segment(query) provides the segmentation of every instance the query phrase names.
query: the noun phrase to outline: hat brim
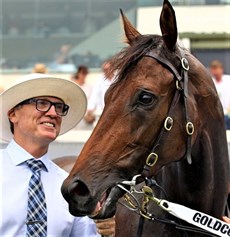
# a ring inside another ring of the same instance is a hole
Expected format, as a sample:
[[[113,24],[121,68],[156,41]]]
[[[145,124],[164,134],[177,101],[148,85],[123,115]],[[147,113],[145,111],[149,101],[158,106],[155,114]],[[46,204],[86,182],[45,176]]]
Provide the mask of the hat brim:
[[[78,124],[85,114],[87,106],[87,101],[86,96],[82,89],[75,83],[69,80],[51,76],[44,74],[29,74],[18,81],[12,86],[4,91],[0,96],[0,103],[1,123],[0,138],[5,141],[9,141],[12,139],[13,135],[10,130],[10,126],[7,114],[9,110],[16,106],[18,104],[23,101],[34,97],[45,96],[51,96],[59,98],[63,100],[69,106],[69,110],[67,115],[62,118],[62,123],[60,132],[59,136],[65,133],[74,127]]]

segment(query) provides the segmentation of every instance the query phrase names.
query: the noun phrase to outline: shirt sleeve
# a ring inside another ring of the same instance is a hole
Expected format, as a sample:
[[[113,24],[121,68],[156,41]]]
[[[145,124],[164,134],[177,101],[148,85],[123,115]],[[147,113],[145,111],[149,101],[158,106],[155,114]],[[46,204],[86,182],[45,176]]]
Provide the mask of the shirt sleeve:
[[[84,217],[76,217],[74,221],[74,224],[69,237],[99,237],[102,236],[98,234],[96,229],[96,225],[93,220],[86,216]]]

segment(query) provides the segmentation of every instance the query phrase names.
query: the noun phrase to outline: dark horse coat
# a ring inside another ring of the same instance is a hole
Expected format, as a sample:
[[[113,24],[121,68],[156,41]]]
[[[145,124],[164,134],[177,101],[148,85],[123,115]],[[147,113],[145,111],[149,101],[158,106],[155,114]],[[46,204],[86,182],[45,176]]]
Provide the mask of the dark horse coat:
[[[220,219],[224,212],[228,193],[229,171],[229,164],[226,135],[223,112],[215,87],[211,78],[205,67],[193,56],[187,51],[177,45],[177,28],[175,14],[173,9],[169,2],[165,0],[163,6],[160,18],[160,24],[162,36],[154,35],[141,35],[131,24],[126,17],[122,14],[123,23],[128,46],[112,59],[117,76],[116,82],[110,87],[105,97],[105,107],[102,115],[95,129],[80,154],[76,163],[62,187],[62,193],[69,204],[70,212],[74,215],[88,215],[97,218],[105,218],[116,214],[117,223],[116,237],[129,237],[136,236],[139,215],[117,205],[118,200],[125,194],[116,184],[126,180],[130,180],[135,175],[143,173],[148,177],[154,177],[165,192],[168,200],[205,213]],[[142,237],[157,236],[168,236],[172,237],[183,236],[201,236],[197,233],[181,231],[172,226],[146,220],[143,231]],[[143,168],[146,167],[146,157],[152,152],[158,156],[156,164],[149,168],[147,172],[143,172]],[[155,215],[164,219],[173,219],[169,215],[154,205],[148,208]],[[158,198],[166,198],[161,190],[156,189],[155,193]]]

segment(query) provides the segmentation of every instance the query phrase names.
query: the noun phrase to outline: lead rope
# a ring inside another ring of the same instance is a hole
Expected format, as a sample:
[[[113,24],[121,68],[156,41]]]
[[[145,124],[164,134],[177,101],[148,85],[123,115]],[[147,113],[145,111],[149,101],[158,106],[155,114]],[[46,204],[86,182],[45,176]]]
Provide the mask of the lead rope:
[[[175,226],[176,228],[180,226],[182,227],[181,223],[180,223],[179,224],[171,220],[165,220],[158,218],[152,216],[152,218],[146,216],[147,213],[148,214],[147,207],[149,200],[149,199],[145,202],[144,206],[142,203],[142,208],[146,208],[145,209],[143,213],[143,209],[141,210],[140,215],[138,226],[136,237],[141,237],[143,232],[144,225],[145,219],[148,219],[152,221],[156,221],[160,223],[166,224],[170,224]],[[148,188],[152,187],[151,188],[151,192],[149,193],[152,193],[152,188],[155,186],[159,188],[163,193],[167,200],[167,196],[163,188],[157,184],[156,180],[151,178],[152,179],[147,179],[146,177],[145,182],[147,186],[145,186],[142,188],[146,190],[145,191],[148,195],[149,191]],[[184,232],[182,233],[184,237],[188,237],[187,233],[186,232],[186,228],[182,228],[180,229]],[[179,220],[178,218],[179,222],[180,222],[180,218]]]
[[[146,185],[143,186],[139,192],[135,187],[137,178],[142,176],[140,175],[135,175],[131,181],[124,181],[116,185],[126,192],[125,197],[126,204],[119,201],[120,204],[126,207],[130,210],[135,212],[140,215],[141,220],[143,218],[152,221],[156,221],[163,224],[168,224],[175,227],[177,229],[183,231],[183,234],[187,236],[187,234],[185,231],[193,232],[213,237],[216,236],[226,237],[229,236],[230,230],[230,225],[220,220],[201,212],[193,210],[184,206],[164,200],[165,199],[159,199],[154,196],[153,189]],[[154,202],[161,208],[165,211],[174,216],[179,220],[183,220],[188,223],[192,224],[193,226],[184,225],[171,220],[159,218],[148,212],[148,205],[150,201]],[[141,237],[144,223],[140,222],[140,227],[138,227],[137,237]],[[143,194],[143,201],[141,205],[138,200],[133,194]],[[161,188],[154,179],[149,180],[147,181]],[[130,185],[130,189],[125,188]]]

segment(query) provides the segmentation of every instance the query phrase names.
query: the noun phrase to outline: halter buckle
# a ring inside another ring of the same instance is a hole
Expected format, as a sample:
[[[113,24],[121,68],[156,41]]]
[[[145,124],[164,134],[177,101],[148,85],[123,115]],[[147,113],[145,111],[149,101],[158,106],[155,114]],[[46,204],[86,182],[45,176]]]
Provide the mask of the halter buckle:
[[[146,165],[150,167],[154,166],[156,163],[158,159],[158,155],[155,153],[153,152],[149,154],[146,160]]]
[[[186,58],[182,58],[181,60],[181,64],[184,70],[187,71],[189,70],[189,64],[187,59]]]
[[[168,131],[170,131],[172,129],[173,123],[173,119],[172,118],[168,116],[165,120],[164,124],[164,128]]]
[[[180,85],[181,81],[177,80],[176,81],[176,86],[177,90],[182,91],[183,89],[184,88]]]
[[[186,131],[188,135],[192,135],[194,132],[194,126],[192,122],[187,122],[186,127]]]

